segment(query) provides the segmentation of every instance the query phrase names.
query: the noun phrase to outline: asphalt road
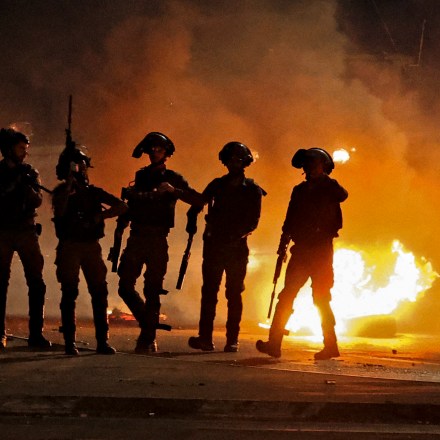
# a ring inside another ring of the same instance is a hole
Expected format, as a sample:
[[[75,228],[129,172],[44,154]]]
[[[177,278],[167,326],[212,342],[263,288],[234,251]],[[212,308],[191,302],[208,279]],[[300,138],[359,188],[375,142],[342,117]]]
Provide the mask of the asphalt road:
[[[369,424],[340,424],[269,422],[223,419],[211,420],[200,420],[156,418],[152,417],[145,419],[104,418],[68,418],[64,417],[28,418],[24,421],[19,417],[0,418],[0,427],[3,439],[29,440],[42,439],[50,440],[71,439],[103,439],[114,440],[129,439],[136,440],[146,439],[169,440],[270,440],[279,439],[310,440],[345,440],[349,439],[366,440],[401,440],[405,439],[428,440],[439,438],[438,428],[429,426],[405,426]]]
[[[95,354],[94,330],[90,321],[78,321],[79,357],[64,356],[58,320],[47,320],[45,335],[55,342],[54,349],[47,352],[32,351],[26,347],[27,319],[8,318],[8,331],[15,336],[8,343],[8,350],[0,356],[0,439],[232,439],[381,439],[423,439],[440,438],[440,352],[436,351],[439,340],[432,336],[412,335],[399,335],[391,339],[346,338],[340,341],[342,357],[328,361],[314,362],[313,353],[321,348],[321,342],[304,337],[286,337],[282,359],[272,359],[255,351],[255,340],[267,337],[267,331],[251,325],[243,326],[239,353],[223,353],[224,329],[215,332],[216,351],[212,352],[194,351],[187,346],[188,337],[196,334],[194,329],[175,329],[171,332],[158,332],[159,353],[146,356],[135,355],[133,351],[138,332],[135,322],[112,322],[110,342],[119,350],[115,356],[100,356]]]

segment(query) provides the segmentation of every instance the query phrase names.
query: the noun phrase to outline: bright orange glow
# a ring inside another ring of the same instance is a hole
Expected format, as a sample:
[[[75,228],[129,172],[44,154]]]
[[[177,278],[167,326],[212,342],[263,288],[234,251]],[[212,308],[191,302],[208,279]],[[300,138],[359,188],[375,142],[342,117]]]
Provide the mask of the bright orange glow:
[[[341,148],[336,150],[335,150],[332,155],[333,159],[335,163],[343,163],[347,162],[350,158],[350,155],[348,151],[343,148]],[[354,150],[353,148],[352,151]]]
[[[260,263],[258,259],[255,255],[255,253],[251,250],[249,255],[248,260],[247,270],[252,271],[258,270],[260,267]]]
[[[332,307],[337,321],[336,330],[339,335],[343,334],[346,330],[346,323],[350,320],[357,317],[392,315],[403,302],[415,302],[420,295],[431,287],[434,281],[439,275],[433,268],[431,263],[422,258],[418,259],[410,252],[405,250],[403,245],[396,239],[392,244],[390,252],[386,255],[381,255],[381,261],[387,259],[391,262],[392,268],[385,281],[379,282],[374,280],[373,274],[377,267],[368,265],[365,261],[367,255],[360,251],[341,248],[336,250],[334,256],[334,265],[335,282],[332,292]],[[286,328],[292,332],[307,332],[319,337],[322,333],[319,316],[313,304],[310,279],[299,293],[294,303],[294,313],[289,320]]]

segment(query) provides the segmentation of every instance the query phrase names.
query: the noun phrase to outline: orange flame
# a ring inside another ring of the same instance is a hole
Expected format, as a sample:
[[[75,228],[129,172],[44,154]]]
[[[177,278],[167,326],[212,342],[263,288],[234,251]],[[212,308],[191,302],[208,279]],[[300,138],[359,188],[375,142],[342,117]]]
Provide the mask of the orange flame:
[[[336,330],[339,335],[344,334],[347,322],[353,318],[378,315],[392,315],[402,302],[415,302],[422,293],[428,290],[439,275],[433,268],[431,263],[422,258],[417,260],[411,252],[405,250],[403,245],[396,239],[391,245],[391,256],[395,258],[392,273],[387,277],[386,284],[379,287],[372,277],[375,267],[367,266],[362,252],[343,248],[336,250],[334,256],[334,264],[335,282],[332,292],[332,307],[337,321]],[[290,332],[307,331],[316,336],[321,336],[321,328],[319,316],[313,304],[310,280],[300,291],[294,303],[295,312],[290,318],[286,327]]]

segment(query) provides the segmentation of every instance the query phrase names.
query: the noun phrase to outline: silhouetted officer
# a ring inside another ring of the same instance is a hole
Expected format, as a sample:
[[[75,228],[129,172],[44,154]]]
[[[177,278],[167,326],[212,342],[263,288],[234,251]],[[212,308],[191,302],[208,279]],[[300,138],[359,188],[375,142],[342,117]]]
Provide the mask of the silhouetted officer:
[[[223,274],[226,274],[226,294],[228,310],[226,328],[226,339],[225,352],[238,352],[238,339],[243,306],[242,301],[249,251],[246,238],[257,228],[260,216],[262,196],[266,194],[253,180],[245,177],[245,168],[254,161],[251,152],[244,144],[237,142],[230,142],[223,147],[219,154],[219,159],[228,168],[228,174],[213,180],[206,188],[203,193],[204,200],[208,205],[204,235],[202,272],[203,280],[198,337],[190,337],[188,343],[191,348],[207,351],[215,350],[212,336],[216,311],[217,297]],[[196,218],[201,209],[194,206],[188,212],[188,225],[186,230],[190,233],[196,231]]]
[[[168,246],[167,237],[170,229],[174,227],[175,206],[178,199],[188,203],[200,202],[200,195],[192,189],[181,175],[167,168],[165,163],[175,150],[173,142],[164,134],[157,132],[151,132],[137,145],[132,156],[139,159],[143,153],[147,154],[151,164],[137,171],[135,177],[134,185],[126,189],[126,195],[129,211],[118,219],[118,228],[121,233],[130,223],[130,235],[125,249],[122,254],[118,271],[119,277],[119,294],[138,322],[141,329],[135,349],[136,354],[157,352],[156,334],[161,304],[160,295],[168,293],[163,287],[163,281],[167,270],[168,256]],[[136,281],[142,272],[144,265],[146,265],[144,276],[144,301],[135,289]]]
[[[23,133],[10,129],[0,129],[0,148],[3,158],[0,162],[0,308],[0,351],[6,347],[5,320],[7,291],[10,275],[11,264],[14,252],[18,254],[22,263],[28,288],[29,302],[29,333],[28,346],[36,348],[49,348],[52,344],[42,335],[44,319],[44,307],[46,287],[42,275],[44,261],[40,248],[38,238],[41,226],[35,223],[36,209],[42,204],[42,195],[39,185],[39,173],[29,164],[25,163],[25,159],[28,153],[29,139]]]
[[[268,342],[257,341],[256,348],[261,352],[274,357],[281,357],[281,345],[285,327],[289,318],[293,312],[292,305],[300,289],[310,277],[312,281],[313,301],[320,315],[324,341],[324,349],[313,356],[318,360],[340,356],[335,331],[335,318],[330,305],[333,282],[333,239],[338,236],[338,231],[342,226],[342,214],[340,205],[348,196],[347,191],[335,180],[328,176],[334,168],[333,159],[324,149],[315,148],[298,150],[292,159],[292,165],[296,168],[303,168],[306,174],[306,180],[293,188],[291,197],[282,231],[278,254],[284,254],[291,239],[294,243],[291,252],[291,257],[286,270],[284,289],[278,294],[278,301],[270,330]]]
[[[56,253],[57,278],[61,285],[62,294],[60,306],[63,332],[65,343],[65,353],[69,355],[79,355],[75,342],[76,328],[75,306],[78,295],[79,273],[82,268],[91,298],[97,345],[96,352],[100,354],[115,354],[115,349],[108,344],[109,330],[107,311],[108,301],[108,292],[106,279],[107,269],[102,257],[102,251],[98,240],[104,236],[104,220],[121,214],[127,210],[127,206],[123,201],[100,188],[89,184],[87,169],[90,165],[90,159],[78,147],[61,156],[57,168],[57,178],[64,181],[55,188],[52,200],[56,233],[59,240]],[[103,205],[110,206],[104,210]]]

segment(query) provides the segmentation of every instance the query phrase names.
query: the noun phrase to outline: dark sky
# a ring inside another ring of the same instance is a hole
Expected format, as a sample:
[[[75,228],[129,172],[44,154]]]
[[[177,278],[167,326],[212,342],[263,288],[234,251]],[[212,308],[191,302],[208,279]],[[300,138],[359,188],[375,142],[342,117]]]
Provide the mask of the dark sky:
[[[118,194],[143,163],[131,158],[132,147],[150,131],[163,131],[172,138],[177,148],[169,166],[181,172],[196,189],[202,190],[211,179],[225,172],[217,158],[221,146],[232,139],[246,143],[260,158],[247,171],[267,190],[260,227],[252,238],[255,248],[271,252],[276,248],[291,188],[303,178],[289,163],[296,148],[322,147],[332,151],[337,148],[357,148],[349,163],[338,166],[333,174],[351,193],[344,207],[344,225],[339,244],[364,249],[389,246],[397,238],[418,257],[425,257],[440,269],[440,247],[436,241],[440,208],[439,143],[440,2],[433,0],[319,0],[165,1],[3,0],[0,4],[0,52],[3,56],[0,71],[0,126],[25,122],[31,124],[34,153],[44,146],[54,146],[55,158],[64,141],[69,93],[73,95],[73,139],[88,146],[94,164],[93,181]],[[41,167],[43,181],[53,182],[53,169]],[[423,49],[419,51],[424,20]]]
[[[437,116],[439,111],[440,79],[440,47],[438,43],[440,36],[440,3],[434,0],[340,0],[336,15],[341,31],[350,38],[352,45],[349,52],[354,59],[363,55],[368,55],[385,65],[389,64],[401,70],[394,80],[398,83],[398,91],[402,96],[411,94],[417,106],[411,113],[402,114],[394,101],[395,85],[376,77],[370,77],[360,62],[347,69],[348,74],[359,78],[381,99],[388,102],[384,109],[389,117],[402,127],[409,139],[408,162],[422,172],[433,155],[438,158],[439,152],[438,144],[440,140],[437,128]]]

